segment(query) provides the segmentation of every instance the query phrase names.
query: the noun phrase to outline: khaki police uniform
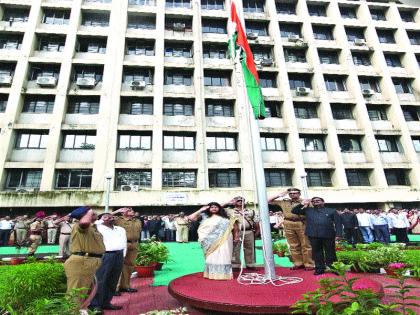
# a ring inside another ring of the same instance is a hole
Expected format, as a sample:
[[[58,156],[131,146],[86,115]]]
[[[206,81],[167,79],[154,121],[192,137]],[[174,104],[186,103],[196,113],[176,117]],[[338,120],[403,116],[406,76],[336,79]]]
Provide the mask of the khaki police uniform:
[[[87,229],[82,229],[78,223],[72,229],[70,250],[72,255],[68,258],[64,264],[65,273],[67,278],[67,293],[71,292],[72,289],[79,288],[90,288],[95,274],[101,263],[102,256],[105,252],[105,246],[104,246],[102,234],[98,232],[96,225],[90,225]]]
[[[52,219],[48,220],[47,219],[46,225],[47,223],[47,243],[50,244],[54,244],[56,241],[57,230],[57,226],[54,224],[54,220]]]
[[[175,220],[176,230],[176,241],[179,242],[188,242],[188,235],[189,229],[188,224],[189,222],[187,217],[185,216],[181,217],[177,217]]]
[[[69,257],[70,255],[70,240],[72,229],[74,224],[71,223],[66,221],[64,221],[59,224],[60,229],[59,244],[59,251],[58,256]]]
[[[19,244],[20,244],[26,240],[29,223],[25,220],[21,219],[17,221],[15,225],[16,235],[16,243]]]
[[[244,217],[242,214],[242,209],[228,209],[227,211],[230,217],[234,217],[237,219],[239,230],[239,234],[242,238],[243,233],[243,229],[245,228],[244,241],[243,250],[244,248],[244,258],[246,267],[255,267],[256,263],[255,252],[255,227],[258,221],[255,214],[254,210],[244,209]],[[241,268],[240,251],[242,242],[237,242],[239,243],[234,244],[233,250],[232,261],[232,268]]]
[[[291,211],[294,207],[301,204],[302,200],[293,201],[290,199],[283,199],[285,200],[274,201],[271,203],[278,205],[282,209],[284,218],[283,224],[285,237],[288,243],[292,261],[295,267],[305,266],[307,268],[314,268],[314,263],[312,259],[312,249],[308,238],[305,234],[305,217],[303,216],[293,214]]]
[[[29,240],[30,238],[31,243],[30,247],[28,251],[28,255],[34,255],[38,246],[42,243],[42,239],[41,235],[42,231],[42,223],[38,221],[36,221],[30,224],[30,235]]]
[[[131,275],[134,270],[135,262],[137,256],[138,250],[138,243],[141,231],[141,223],[138,219],[134,218],[127,218],[123,216],[121,217],[115,217],[115,225],[125,228],[127,239],[127,250],[126,255],[124,259],[124,263],[119,285],[119,289],[126,289],[130,288],[130,281]]]

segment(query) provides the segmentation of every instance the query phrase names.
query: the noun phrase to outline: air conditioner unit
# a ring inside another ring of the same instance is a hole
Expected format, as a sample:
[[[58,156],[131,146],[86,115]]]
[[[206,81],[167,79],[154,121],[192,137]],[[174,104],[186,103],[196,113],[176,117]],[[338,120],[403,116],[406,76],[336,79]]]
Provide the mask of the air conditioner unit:
[[[139,185],[122,185],[120,190],[123,191],[138,192],[139,189]]]
[[[0,85],[5,85],[10,86],[12,83],[12,76],[4,75],[2,76],[0,76]]]
[[[138,90],[140,90],[145,88],[146,86],[146,82],[141,80],[134,80],[130,82],[130,87],[134,90],[140,89]]]
[[[302,38],[298,35],[289,35],[288,37],[288,41],[291,42],[295,42],[302,41]]]
[[[96,83],[96,80],[93,78],[78,78],[76,82],[76,85],[82,88],[91,88],[95,87]]]
[[[56,77],[46,76],[41,76],[37,78],[36,82],[39,86],[44,87],[55,87],[57,84],[57,79]]]
[[[356,38],[354,41],[354,44],[358,46],[362,46],[366,45],[366,43],[365,39]]]
[[[21,193],[28,192],[35,192],[39,191],[39,188],[29,187],[17,187],[16,190],[16,192],[23,192]]]
[[[297,87],[296,90],[296,94],[299,95],[308,95],[310,93],[311,89],[306,87]]]
[[[363,96],[372,96],[375,92],[371,89],[363,89],[362,92]]]
[[[272,66],[273,62],[274,61],[270,58],[265,58],[261,60],[260,63],[261,66]]]
[[[247,33],[247,39],[251,40],[255,40],[258,39],[258,34],[254,32],[249,32],[251,33]]]
[[[186,24],[184,23],[174,23],[173,26],[173,30],[176,31],[184,31],[186,27]]]

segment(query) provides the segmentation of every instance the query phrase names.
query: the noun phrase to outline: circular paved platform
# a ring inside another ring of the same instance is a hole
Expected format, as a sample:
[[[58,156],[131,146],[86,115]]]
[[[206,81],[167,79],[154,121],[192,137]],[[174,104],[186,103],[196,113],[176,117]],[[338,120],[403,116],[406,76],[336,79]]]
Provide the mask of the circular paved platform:
[[[291,313],[290,306],[302,297],[302,294],[319,288],[319,280],[325,277],[333,277],[333,274],[326,274],[318,276],[314,276],[312,271],[304,271],[300,270],[294,271],[285,268],[277,267],[276,272],[277,276],[290,277],[299,277],[304,279],[301,283],[282,286],[278,287],[271,285],[241,285],[236,281],[237,273],[234,280],[224,281],[209,280],[202,277],[202,273],[196,273],[187,275],[176,279],[171,282],[168,287],[169,293],[181,303],[190,305],[196,308],[221,312],[256,314],[277,314],[281,313],[286,314]],[[354,283],[363,282],[364,287],[369,287],[376,292],[383,293],[383,288],[381,284],[375,281],[365,278],[361,278]],[[353,274],[349,273],[349,277],[355,277],[360,278],[362,274]],[[257,271],[263,274],[262,268]]]

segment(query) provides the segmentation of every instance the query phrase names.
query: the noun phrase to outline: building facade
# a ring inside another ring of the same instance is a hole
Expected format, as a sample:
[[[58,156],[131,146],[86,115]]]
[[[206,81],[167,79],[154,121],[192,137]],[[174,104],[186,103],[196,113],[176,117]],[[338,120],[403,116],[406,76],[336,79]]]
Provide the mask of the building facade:
[[[176,205],[194,206],[213,201],[224,202],[237,195],[245,195],[250,202],[256,200],[249,127],[244,103],[236,101],[243,91],[237,87],[238,77],[227,51],[228,2],[219,0],[0,0],[0,209],[8,210],[48,208],[65,209],[85,204],[100,208],[105,205],[108,185],[110,206],[161,207]],[[369,203],[387,208],[396,205],[418,205],[420,198],[420,14],[417,8],[394,1],[296,0],[238,0],[238,8],[245,21],[247,35],[254,55],[267,108],[267,118],[259,123],[268,195],[291,186],[301,187],[301,175],[306,173],[310,194],[324,197],[327,202],[337,204]]]

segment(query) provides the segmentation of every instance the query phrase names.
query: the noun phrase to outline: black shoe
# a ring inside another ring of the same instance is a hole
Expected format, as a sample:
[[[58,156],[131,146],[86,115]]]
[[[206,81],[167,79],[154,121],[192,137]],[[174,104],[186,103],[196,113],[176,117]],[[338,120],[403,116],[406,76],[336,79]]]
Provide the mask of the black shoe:
[[[120,288],[120,290],[118,291],[122,292],[126,292],[131,293],[138,292],[138,290],[133,288]]]
[[[120,310],[124,307],[120,306],[111,304],[108,305],[103,307],[104,310]]]
[[[326,273],[324,271],[318,270],[314,272],[314,275],[320,275]]]
[[[103,314],[103,310],[101,308],[95,307],[88,307],[89,310],[93,312],[93,314],[97,315],[101,315]]]
[[[117,291],[112,295],[115,296],[121,296],[121,291]]]

